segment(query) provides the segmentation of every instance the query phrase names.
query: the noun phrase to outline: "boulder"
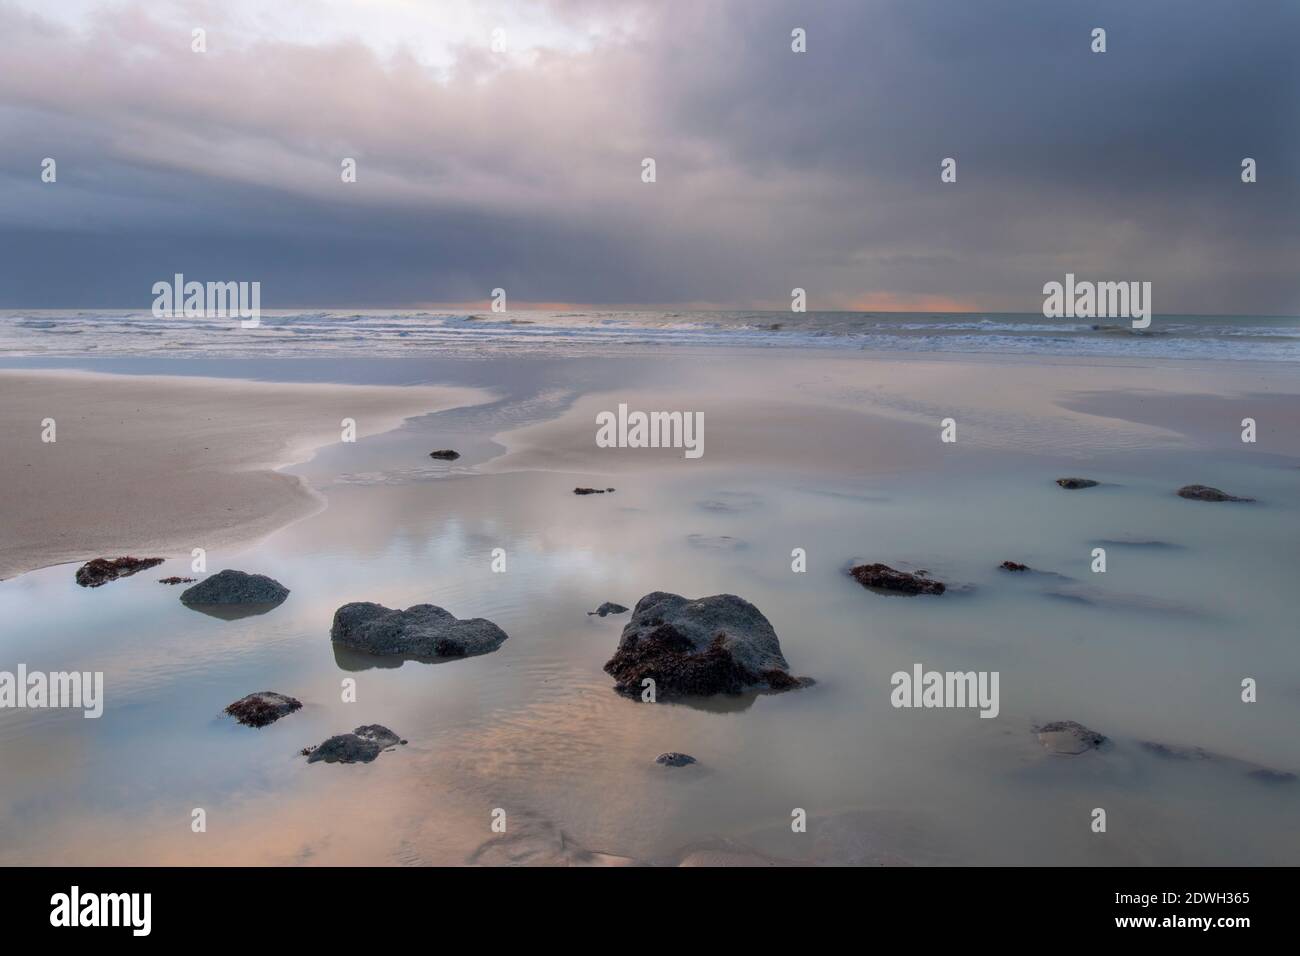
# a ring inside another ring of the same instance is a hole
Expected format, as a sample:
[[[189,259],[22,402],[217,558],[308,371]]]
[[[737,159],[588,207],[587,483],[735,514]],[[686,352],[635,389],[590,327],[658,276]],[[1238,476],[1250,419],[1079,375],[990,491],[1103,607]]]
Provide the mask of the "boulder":
[[[913,573],[896,570],[884,564],[877,563],[868,565],[860,565],[850,569],[850,575],[864,587],[912,595],[923,594],[943,594],[947,588],[943,583],[929,578],[926,570]]]
[[[1083,489],[1097,486],[1099,482],[1090,479],[1074,477],[1056,479],[1056,484],[1065,489],[1074,490]]]
[[[1192,500],[1215,502],[1254,502],[1254,498],[1234,496],[1216,488],[1197,484],[1180,487],[1176,493],[1179,497]]]
[[[479,618],[461,620],[442,608],[427,604],[416,605],[404,610],[394,610],[368,601],[343,605],[335,612],[330,639],[347,648],[371,654],[430,658],[467,657],[496,651],[508,636],[491,621]]]
[[[355,729],[352,733],[333,736],[314,748],[304,748],[303,752],[308,758],[308,763],[320,762],[335,763],[368,763],[374,760],[380,753],[397,745],[408,743],[383,725],[363,725]]]
[[[260,607],[275,606],[283,602],[291,592],[281,584],[268,576],[227,569],[208,577],[181,593],[180,601],[188,607],[204,607],[245,606]]]
[[[781,691],[807,685],[810,681],[792,676],[772,625],[755,606],[735,595],[723,594],[693,600],[665,592],[653,592],[640,599],[623,631],[616,652],[603,669],[617,680],[616,691],[638,697],[643,691],[642,680],[654,680],[656,699],[677,696],[705,696],[722,693],[735,694],[752,689]]]
[[[262,691],[244,697],[225,708],[225,713],[235,718],[240,723],[248,726],[262,727],[270,724],[283,717],[302,708],[301,702],[291,697],[276,692]]]
[[[129,556],[124,556],[112,559],[98,558],[91,560],[78,569],[75,574],[75,579],[78,585],[92,588],[101,586],[113,580],[132,575],[140,571],[163,563],[164,558],[148,558],[142,559]]]

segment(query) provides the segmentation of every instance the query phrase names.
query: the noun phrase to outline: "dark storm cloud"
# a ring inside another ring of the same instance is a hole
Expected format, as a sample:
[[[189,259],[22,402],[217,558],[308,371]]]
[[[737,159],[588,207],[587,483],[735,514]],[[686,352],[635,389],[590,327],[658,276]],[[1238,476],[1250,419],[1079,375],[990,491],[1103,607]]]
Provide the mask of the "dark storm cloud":
[[[787,304],[791,286],[808,288],[810,308],[947,303],[990,309],[1037,310],[1042,283],[1066,273],[1153,281],[1156,311],[1295,313],[1299,307],[1300,77],[1290,45],[1300,31],[1300,6],[1273,3],[771,2],[549,4],[556,29],[580,36],[595,17],[628,16],[582,49],[541,49],[525,60],[502,59],[480,42],[456,47],[449,65],[433,68],[413,49],[380,52],[358,39],[300,40],[279,30],[240,44],[222,44],[222,7],[187,4],[94,8],[76,28],[0,3],[0,258],[0,307],[144,307],[153,282],[181,271],[194,278],[260,279],[265,307],[392,305],[486,300],[492,287],[505,286],[513,302]],[[189,22],[208,25],[210,53],[189,52]],[[359,159],[359,183],[339,182],[341,157]],[[58,184],[38,181],[43,156],[59,160]],[[957,158],[958,183],[940,184],[939,161]],[[1259,183],[1240,183],[1242,157],[1259,161]],[[790,52],[790,29],[808,29],[808,54]],[[659,182],[640,183],[641,157],[657,159]],[[1091,28],[1107,29],[1108,53],[1089,52]]]

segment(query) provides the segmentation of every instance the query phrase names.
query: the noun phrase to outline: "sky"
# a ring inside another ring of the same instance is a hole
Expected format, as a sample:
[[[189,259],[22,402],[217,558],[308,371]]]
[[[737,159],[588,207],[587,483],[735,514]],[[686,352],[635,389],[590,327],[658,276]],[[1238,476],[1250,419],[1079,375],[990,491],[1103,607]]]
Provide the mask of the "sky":
[[[805,288],[808,309],[1039,312],[1049,280],[1150,281],[1156,313],[1300,315],[1300,4],[1291,0],[1089,0],[263,0],[0,0],[0,308],[148,308],[157,280],[260,281],[262,308],[488,308],[493,288],[505,289],[510,307],[789,309],[792,288]],[[1257,182],[1242,183],[1242,160],[1256,160]],[[944,159],[956,159],[956,182],[940,181]],[[806,53],[791,50],[794,29],[806,30]],[[1094,28],[1106,30],[1106,52],[1092,52]],[[44,159],[55,159],[55,182],[41,180]],[[356,160],[356,182],[341,177],[345,158]],[[643,182],[644,159],[655,160],[655,182]],[[193,50],[193,30],[204,30],[205,51]]]

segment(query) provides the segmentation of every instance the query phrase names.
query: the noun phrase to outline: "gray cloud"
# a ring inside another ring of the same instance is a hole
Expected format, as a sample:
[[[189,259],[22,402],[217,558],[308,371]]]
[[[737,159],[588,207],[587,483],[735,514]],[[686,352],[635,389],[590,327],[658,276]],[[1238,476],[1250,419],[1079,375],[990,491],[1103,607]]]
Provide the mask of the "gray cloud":
[[[1153,281],[1158,312],[1293,313],[1300,310],[1300,133],[1300,70],[1288,45],[1300,31],[1300,7],[1259,3],[1224,10],[1183,3],[859,2],[569,3],[548,6],[557,31],[588,37],[577,49],[538,49],[525,58],[497,57],[483,43],[462,41],[439,68],[422,61],[418,47],[379,52],[362,37],[300,43],[280,29],[261,37],[224,5],[175,3],[90,9],[76,29],[0,2],[0,193],[0,307],[145,307],[151,283],[179,270],[194,278],[260,279],[265,308],[483,301],[499,285],[517,302],[785,304],[792,285],[808,288],[811,308],[890,302],[1035,311],[1043,282],[1065,273]],[[210,52],[190,53],[187,23],[208,27]],[[939,183],[939,160],[958,158],[958,184]],[[339,159],[357,157],[359,183],[340,183]],[[1107,28],[1109,53],[1088,52],[1091,27]],[[1239,183],[1241,157],[1259,161],[1260,182]],[[59,183],[39,183],[42,157],[58,159]],[[809,53],[790,53],[791,27],[807,28]],[[641,157],[657,159],[659,182],[640,183]]]

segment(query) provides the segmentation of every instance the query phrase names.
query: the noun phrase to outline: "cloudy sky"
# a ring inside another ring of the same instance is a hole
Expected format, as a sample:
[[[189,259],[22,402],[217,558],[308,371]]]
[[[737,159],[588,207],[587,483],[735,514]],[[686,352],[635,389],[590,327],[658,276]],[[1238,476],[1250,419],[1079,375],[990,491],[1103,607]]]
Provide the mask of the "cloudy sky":
[[[152,283],[182,271],[190,280],[260,280],[263,308],[485,305],[494,287],[506,288],[511,303],[788,309],[791,287],[807,288],[809,308],[1040,310],[1042,283],[1065,276],[1151,281],[1156,312],[1300,314],[1300,3],[1280,0],[1088,0],[304,0],[0,0],[0,308],[148,307]],[[1242,158],[1258,161],[1258,183],[1241,183]],[[957,183],[939,181],[943,158],[957,159]],[[1106,29],[1107,53],[1090,52],[1092,28]],[[357,183],[340,181],[343,158],[357,159]],[[793,28],[807,30],[807,53],[791,52]],[[57,160],[57,183],[41,182],[43,158]],[[642,158],[656,159],[657,182],[641,182]],[[193,29],[206,30],[206,53],[192,51]]]

